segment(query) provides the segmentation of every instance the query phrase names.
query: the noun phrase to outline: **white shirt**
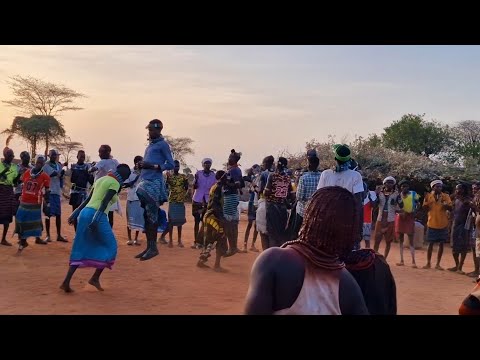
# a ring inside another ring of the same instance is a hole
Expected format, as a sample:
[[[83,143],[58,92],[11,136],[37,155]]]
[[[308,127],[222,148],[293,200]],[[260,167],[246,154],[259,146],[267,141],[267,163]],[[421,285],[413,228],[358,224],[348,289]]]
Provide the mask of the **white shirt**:
[[[317,190],[324,187],[333,186],[338,186],[344,188],[348,190],[353,194],[363,193],[364,189],[362,177],[360,173],[356,171],[352,170],[347,170],[340,172],[336,172],[330,169],[329,169],[322,172],[320,178],[317,188]]]
[[[127,193],[127,201],[139,201],[139,199],[136,193],[137,184],[139,183],[138,178],[136,182],[137,183],[132,184],[132,186],[128,188]],[[127,181],[127,183],[130,183],[134,181],[139,175],[138,173],[134,172],[133,168],[131,171],[131,174]]]
[[[100,161],[96,163],[95,168],[97,168],[97,170],[95,174],[95,181],[102,177],[107,175],[109,171],[111,171],[115,172],[117,167],[119,164],[118,160],[112,159],[101,159]]]

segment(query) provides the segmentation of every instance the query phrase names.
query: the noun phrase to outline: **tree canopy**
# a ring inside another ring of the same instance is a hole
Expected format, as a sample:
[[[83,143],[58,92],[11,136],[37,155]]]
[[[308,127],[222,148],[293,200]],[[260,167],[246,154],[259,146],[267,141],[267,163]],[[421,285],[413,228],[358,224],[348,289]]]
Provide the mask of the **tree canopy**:
[[[194,140],[188,137],[179,137],[177,138],[169,136],[165,136],[165,139],[170,146],[172,153],[174,159],[179,161],[182,166],[185,167],[187,166],[186,161],[186,157],[189,155],[194,155],[194,151],[193,146]]]

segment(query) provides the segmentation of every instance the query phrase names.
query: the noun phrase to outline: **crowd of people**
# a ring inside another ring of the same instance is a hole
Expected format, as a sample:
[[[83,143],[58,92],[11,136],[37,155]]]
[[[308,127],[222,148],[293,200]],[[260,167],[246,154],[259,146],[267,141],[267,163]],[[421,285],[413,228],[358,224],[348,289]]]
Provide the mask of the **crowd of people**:
[[[442,191],[442,180],[434,179],[422,203],[418,194],[410,189],[409,181],[387,176],[380,186],[372,186],[362,176],[361,168],[352,157],[349,146],[339,144],[333,147],[336,168],[319,171],[319,157],[314,149],[306,153],[307,168],[293,173],[289,170],[287,158],[266,156],[260,165],[254,163],[243,177],[239,164],[242,154],[233,149],[229,152],[227,170],[212,171],[212,158],[202,159],[202,168],[194,176],[192,203],[192,214],[194,221],[194,249],[200,250],[197,262],[197,267],[206,268],[211,252],[215,249],[214,271],[224,272],[220,261],[238,253],[257,252],[256,241],[259,233],[263,250],[253,266],[245,310],[246,314],[396,314],[396,285],[387,260],[393,240],[398,237],[400,244],[400,266],[404,266],[403,245],[407,234],[413,267],[417,268],[414,243],[416,214],[422,208],[428,212],[426,239],[428,243],[427,264],[422,268],[430,269],[434,245],[439,244],[435,269],[440,270],[444,243],[448,242],[452,222],[452,252],[456,266],[447,270],[462,274],[468,252],[472,252],[475,270],[465,275],[479,277],[480,224],[480,183],[474,182],[471,196],[467,185],[459,183],[452,198]],[[95,271],[88,283],[102,291],[100,276],[105,268],[112,268],[117,255],[117,242],[113,232],[114,212],[122,213],[118,194],[125,188],[127,193],[126,203],[128,246],[141,245],[138,235],[145,233],[147,247],[134,257],[144,262],[159,255],[157,242],[173,247],[174,228],[177,227],[177,245],[183,248],[182,229],[187,220],[185,203],[189,189],[188,177],[180,172],[180,163],[173,158],[169,145],[162,136],[163,123],[155,118],[148,123],[149,142],[144,155],[134,157],[133,168],[114,159],[109,145],[102,145],[99,150],[100,161],[87,164],[85,151],[78,151],[77,162],[70,167],[71,188],[69,202],[73,210],[67,221],[76,228],[67,274],[60,288],[67,293],[72,292],[70,281],[78,267],[94,267]],[[35,244],[45,245],[51,242],[50,217],[56,217],[57,242],[69,242],[62,234],[62,214],[61,201],[65,170],[58,160],[59,153],[52,149],[47,156],[38,155],[32,162],[27,151],[20,154],[21,164],[15,165],[13,149],[5,148],[0,166],[0,224],[4,224],[1,245],[12,246],[7,240],[7,233],[14,216],[19,255],[28,245],[27,238],[35,238]],[[240,196],[245,189],[249,191],[248,224],[242,249],[238,248],[239,204]],[[378,253],[382,240],[386,242],[384,256]],[[168,214],[160,207],[168,201]],[[248,248],[248,241],[253,228],[253,238]],[[47,236],[41,239],[44,228]],[[373,250],[369,245],[373,237]]]

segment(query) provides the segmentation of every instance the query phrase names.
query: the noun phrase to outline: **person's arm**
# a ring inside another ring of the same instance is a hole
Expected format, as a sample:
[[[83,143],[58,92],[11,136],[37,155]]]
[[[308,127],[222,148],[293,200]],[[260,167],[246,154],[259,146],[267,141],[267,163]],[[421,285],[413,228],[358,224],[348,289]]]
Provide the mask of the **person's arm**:
[[[346,269],[341,271],[339,283],[339,302],[340,310],[342,315],[369,315],[369,313],[361,290],[355,279]]]
[[[357,204],[357,212],[359,221],[358,225],[358,229],[359,229],[358,233],[360,237],[360,241],[362,240],[363,226],[363,197],[364,191],[363,180],[360,174],[361,173],[356,173],[356,178],[353,185],[353,191],[355,200]]]
[[[443,208],[447,211],[451,211],[453,208],[453,204],[451,199],[448,195],[444,197],[443,203],[444,202]],[[443,194],[442,195],[443,197]]]
[[[213,194],[212,205],[212,212],[215,217],[220,220],[224,220],[223,212],[223,208],[221,199],[223,190],[221,185],[217,185],[217,186]]]
[[[67,221],[69,225],[73,225],[75,220],[77,219],[80,213],[86,206],[89,202],[91,200],[94,188],[92,187],[90,190],[90,192],[86,200],[84,200],[80,206],[74,211],[72,213],[68,219],[67,220]]]
[[[267,197],[271,195],[272,191],[271,189],[272,187],[273,176],[271,175],[274,173],[270,173],[268,176],[268,177],[265,188],[263,192],[265,197]]]
[[[251,271],[249,288],[247,293],[244,314],[247,315],[272,315],[274,311],[273,307],[274,305],[274,289],[275,277],[271,265],[271,251],[266,251],[261,253],[254,263]]]
[[[198,187],[198,170],[194,177],[193,189],[196,190]]]
[[[90,230],[94,231],[96,230],[101,217],[104,213],[113,197],[118,193],[118,190],[110,189],[109,189],[105,195],[99,208],[96,212],[91,222],[88,227]]]
[[[430,206],[430,195],[427,193],[425,196],[425,198],[423,204],[423,209],[427,211],[429,210]]]

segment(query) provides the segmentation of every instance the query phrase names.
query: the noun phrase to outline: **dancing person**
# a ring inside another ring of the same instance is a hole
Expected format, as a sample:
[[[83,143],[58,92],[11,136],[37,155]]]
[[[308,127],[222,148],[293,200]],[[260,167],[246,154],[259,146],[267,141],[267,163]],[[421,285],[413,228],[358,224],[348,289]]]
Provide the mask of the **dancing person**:
[[[227,239],[224,226],[225,222],[223,200],[224,202],[224,187],[226,186],[227,182],[226,172],[221,170],[216,172],[215,178],[217,182],[212,187],[210,191],[209,201],[206,212],[204,216],[205,231],[204,232],[204,242],[202,245],[202,251],[196,266],[203,268],[208,267],[205,263],[207,262],[211,251],[215,245],[216,253],[214,270],[218,272],[226,272],[226,270],[220,267],[221,257],[225,255],[228,247],[227,243]]]
[[[448,241],[448,229],[449,221],[447,211],[452,210],[452,202],[449,195],[442,192],[443,186],[443,182],[440,180],[433,180],[430,185],[432,191],[426,194],[423,205],[424,209],[428,211],[427,232],[427,242],[429,243],[427,253],[427,264],[422,268],[427,269],[431,269],[431,260],[434,244],[438,243],[439,247],[438,251],[436,267],[437,270],[444,270],[440,265],[444,248],[444,243]]]
[[[168,247],[173,248],[173,228],[177,226],[178,232],[178,246],[182,248],[184,247],[182,240],[182,228],[186,221],[185,203],[189,185],[187,175],[179,173],[180,165],[180,161],[176,160],[174,162],[174,170],[173,174],[167,174],[167,182],[169,190],[168,227],[167,232],[169,235],[169,242]],[[163,237],[166,235],[164,231]]]
[[[17,179],[16,181],[17,185],[14,190],[15,198],[15,206],[14,213],[15,215],[17,211],[20,203],[20,197],[22,193],[23,186],[22,179],[23,174],[28,170],[32,168],[31,162],[31,158],[30,154],[26,151],[22,151],[20,154],[21,163],[18,165],[18,174]]]
[[[161,134],[163,128],[163,124],[158,118],[150,121],[146,128],[148,129],[149,143],[145,151],[144,160],[139,162],[138,166],[141,170],[139,182],[136,193],[144,210],[145,230],[147,241],[147,246],[145,250],[134,257],[143,261],[148,260],[158,255],[157,240],[157,234],[159,223],[160,206],[167,201],[167,195],[163,173],[166,170],[172,170],[175,166],[170,147]]]
[[[367,185],[367,191],[368,189],[367,195],[363,202],[363,226],[362,237],[365,242],[365,246],[368,250],[370,247],[370,243],[372,231],[372,225],[373,211],[374,207],[377,207],[378,203],[378,198],[377,193],[375,190],[375,185],[373,185],[373,190],[371,185],[369,188]]]
[[[260,173],[260,167],[258,164],[254,164],[247,175],[248,181],[250,184],[249,189],[248,216],[248,223],[245,232],[244,242],[243,253],[247,253],[248,243],[248,239],[253,226],[253,237],[250,249],[249,250],[253,252],[259,252],[259,250],[255,247],[255,243],[257,239],[258,233],[256,225],[256,212],[258,205],[258,195],[256,191],[257,185],[257,179]]]
[[[474,265],[474,271],[467,273],[467,276],[477,278],[480,274],[480,219],[480,182],[476,181],[472,185],[472,191],[474,196],[473,200],[474,210],[474,225],[472,231],[472,236],[470,245],[473,257]]]
[[[375,229],[374,248],[375,252],[378,252],[382,238],[385,238],[386,245],[384,258],[387,259],[391,246],[391,244],[395,236],[395,215],[399,209],[398,202],[398,193],[395,189],[396,181],[392,176],[388,176],[383,181],[383,187],[378,196],[379,200],[378,205],[379,209],[378,216],[376,220]]]
[[[400,208],[398,222],[398,232],[400,243],[400,261],[396,266],[404,266],[404,247],[405,235],[409,236],[408,237],[412,261],[412,267],[417,268],[415,257],[415,246],[414,242],[415,226],[415,217],[420,205],[419,201],[420,199],[419,195],[414,191],[410,191],[410,183],[406,180],[402,180],[399,184],[401,191],[397,201]]]
[[[117,165],[116,172],[111,172],[95,181],[88,197],[71,215],[68,219],[68,224],[73,225],[74,220],[78,218],[77,229],[73,242],[70,258],[68,271],[60,289],[67,293],[74,292],[70,285],[71,280],[77,268],[92,267],[96,269],[88,283],[97,288],[100,292],[104,290],[100,283],[100,276],[105,268],[111,269],[114,264],[117,253],[117,241],[108,220],[108,213],[109,209],[118,199],[118,194],[124,181],[130,176],[131,171],[128,165],[124,164]]]
[[[61,201],[64,170],[62,170],[62,166],[58,161],[58,152],[53,149],[49,151],[49,159],[44,166],[43,170],[47,175],[51,177],[50,186],[49,202],[44,204],[43,208],[43,212],[46,217],[45,220],[45,227],[47,236],[45,240],[47,242],[51,242],[50,226],[51,222],[50,221],[51,217],[55,217],[56,219],[57,241],[62,242],[68,242],[66,238],[61,235]]]
[[[359,211],[358,217],[359,221],[358,225],[358,232],[356,237],[355,248],[359,247],[362,239],[363,225],[363,212],[364,186],[362,177],[360,173],[353,169],[357,166],[351,156],[351,151],[347,145],[337,144],[333,146],[333,150],[336,164],[335,169],[329,169],[322,171],[317,188],[318,189],[329,186],[340,186],[350,191],[354,196],[356,204],[355,208]]]
[[[361,290],[370,315],[397,315],[397,308],[396,285],[393,275],[388,264],[383,256],[370,249],[362,249],[351,252],[342,258],[345,263],[346,268],[355,279]]]
[[[87,191],[89,186],[93,185],[93,178],[90,173],[91,166],[85,162],[86,158],[85,150],[79,150],[77,154],[77,163],[71,166],[71,183],[70,198],[69,203],[72,207],[72,211],[75,211],[83,202],[87,197]],[[76,231],[77,223],[75,219],[74,225]]]
[[[232,149],[228,159],[227,182],[225,186],[224,207],[224,213],[225,221],[224,226],[226,235],[228,240],[229,248],[225,256],[228,257],[240,252],[238,248],[238,236],[239,214],[238,208],[240,191],[244,186],[243,176],[238,164],[242,154],[237,152],[233,149]]]
[[[36,237],[35,243],[43,245],[48,243],[40,238],[43,230],[42,219],[42,198],[44,198],[44,206],[49,206],[51,177],[45,173],[43,169],[45,164],[45,156],[39,155],[36,160],[35,165],[32,169],[27,169],[22,176],[22,192],[19,200],[20,202],[15,218],[15,233],[20,238],[18,251],[20,252],[28,246],[27,239],[30,237]],[[44,191],[45,195],[41,196]]]
[[[141,206],[140,201],[136,193],[136,186],[140,177],[140,170],[137,163],[144,160],[142,156],[135,156],[134,161],[134,166],[130,176],[124,184],[127,189],[127,204],[126,208],[127,224],[127,232],[128,240],[127,245],[131,246],[134,245],[138,246],[142,244],[138,241],[139,232],[145,230],[144,217],[144,211]],[[135,231],[135,235],[134,240],[132,240],[132,230]]]
[[[296,216],[294,221],[294,225],[292,237],[294,239],[298,238],[298,233],[300,229],[303,222],[304,213],[307,205],[317,188],[318,183],[320,179],[321,173],[318,169],[319,165],[319,158],[315,156],[309,156],[308,159],[308,171],[301,176],[299,180],[296,195],[297,202],[296,209]]]
[[[3,226],[3,232],[0,244],[6,246],[12,246],[12,244],[6,240],[7,235],[9,228],[11,222],[12,224],[15,207],[15,199],[14,190],[15,182],[18,178],[18,169],[17,165],[13,163],[14,153],[12,149],[5,147],[3,151],[3,159],[0,163],[0,222]]]
[[[447,270],[464,275],[463,267],[467,254],[470,249],[470,235],[469,224],[467,224],[469,214],[473,207],[473,204],[468,194],[468,186],[463,183],[456,185],[455,194],[455,200],[453,204],[453,219],[452,254],[455,262],[455,266]]]
[[[94,166],[90,169],[90,173],[94,173],[94,181],[95,181],[102,177],[107,175],[110,171],[114,171],[119,164],[119,163],[111,154],[111,147],[108,145],[101,145],[98,151],[100,159],[100,161],[91,165]],[[121,214],[120,202],[118,202],[112,206],[108,214],[109,222],[112,228],[114,223],[114,212]]]
[[[324,187],[317,191],[311,199],[304,213],[304,222],[300,231],[299,239],[285,243],[282,247],[274,247],[265,251],[256,259],[251,272],[250,285],[246,298],[245,315],[367,315],[368,311],[360,287],[339,259],[352,251],[358,229],[358,203],[354,201],[354,196],[346,189],[339,187]]]
[[[212,162],[212,158],[204,158],[202,161],[203,170],[196,171],[193,187],[194,193],[192,200],[192,215],[194,218],[194,243],[192,246],[193,249],[201,248],[201,244],[203,244],[203,218],[207,208],[210,190],[216,182],[215,177],[215,172],[211,170]],[[200,223],[202,223],[202,227],[200,229]]]
[[[276,170],[274,173],[270,173],[267,182],[264,192],[266,203],[266,210],[267,230],[269,239],[268,248],[276,246],[281,246],[289,240],[289,234],[287,230],[288,220],[288,205],[295,201],[295,193],[292,188],[290,178],[285,171],[287,167],[287,159],[283,157],[279,157],[277,164]]]
[[[256,226],[261,238],[262,248],[265,251],[269,246],[269,239],[267,230],[266,209],[266,202],[264,194],[264,190],[266,186],[269,175],[271,173],[274,171],[274,157],[270,155],[264,158],[262,162],[261,169],[262,171],[258,179],[258,183],[256,189],[259,198],[258,203],[256,214]]]

